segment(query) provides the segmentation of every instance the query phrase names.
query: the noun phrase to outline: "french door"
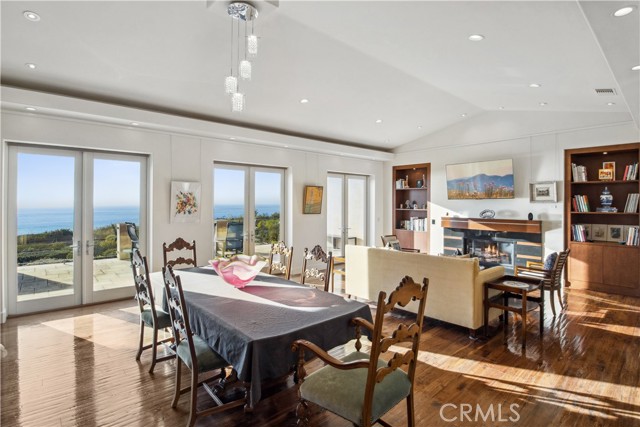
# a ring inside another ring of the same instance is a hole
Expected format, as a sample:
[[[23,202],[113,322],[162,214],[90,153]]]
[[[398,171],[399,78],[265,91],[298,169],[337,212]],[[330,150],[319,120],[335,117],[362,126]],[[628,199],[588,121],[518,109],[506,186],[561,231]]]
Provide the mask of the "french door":
[[[129,261],[131,246],[124,222],[135,222],[141,236],[146,236],[146,190],[147,186],[146,157],[142,156],[16,145],[11,145],[9,149],[8,204],[8,302],[9,314],[20,314],[92,303],[127,297],[133,294],[133,285]],[[146,250],[143,237],[140,248]]]
[[[368,180],[367,176],[333,173],[329,173],[327,180],[327,246],[334,256],[344,256],[344,244],[366,245],[368,241],[367,237],[368,201]]]
[[[225,256],[233,252],[251,255],[256,254],[268,258],[271,244],[284,240],[284,209],[285,203],[284,194],[285,170],[278,168],[224,164],[217,164],[214,168],[214,192],[213,196],[214,204],[213,211],[216,224],[225,224],[226,230],[225,235],[216,233],[216,247],[222,247],[226,240]],[[238,238],[239,233],[242,241],[234,245],[232,239]],[[233,247],[233,251],[228,250]]]

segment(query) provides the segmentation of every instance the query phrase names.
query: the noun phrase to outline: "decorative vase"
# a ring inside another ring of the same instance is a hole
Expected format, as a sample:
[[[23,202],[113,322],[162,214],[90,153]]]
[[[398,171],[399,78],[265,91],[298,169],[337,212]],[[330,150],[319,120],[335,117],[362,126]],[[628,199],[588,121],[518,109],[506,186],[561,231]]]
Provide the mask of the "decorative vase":
[[[266,261],[255,255],[250,256],[242,254],[234,255],[228,259],[224,258],[215,259],[209,261],[216,273],[227,283],[237,288],[243,288],[257,276],[262,268],[266,265]]]
[[[613,197],[607,187],[606,186],[600,196],[600,202],[603,208],[610,208],[611,206],[613,201]]]
[[[533,214],[530,212],[528,215],[528,219],[529,221],[533,220]]]

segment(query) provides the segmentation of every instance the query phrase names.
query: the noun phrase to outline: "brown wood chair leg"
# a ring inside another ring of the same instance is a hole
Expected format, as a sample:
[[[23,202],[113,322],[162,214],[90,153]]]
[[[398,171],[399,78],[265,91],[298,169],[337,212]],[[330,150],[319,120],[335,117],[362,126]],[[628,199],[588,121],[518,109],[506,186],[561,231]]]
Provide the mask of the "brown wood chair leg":
[[[413,394],[411,391],[410,393],[407,397],[407,423],[408,427],[413,427],[415,426],[414,405]]]
[[[195,423],[197,415],[197,403],[198,381],[198,370],[194,367],[191,372],[190,409],[189,420],[187,426],[192,427]]]
[[[139,342],[139,346],[138,351],[136,356],[136,360],[140,360],[141,355],[143,350],[144,334],[144,330],[145,326],[144,322],[140,319],[140,327]]]
[[[556,317],[556,313],[554,297],[554,290],[552,289],[551,288],[549,292],[550,294],[550,302],[553,315],[553,317]],[[543,290],[540,292],[544,292],[544,290]]]
[[[153,330],[152,351],[152,360],[151,365],[149,371],[150,374],[154,374],[153,373],[157,360],[157,347],[158,343],[157,341],[158,335],[158,331],[155,327]]]
[[[562,297],[561,293],[561,289],[559,286],[556,290],[558,296],[558,300],[560,304],[561,308],[562,309],[566,308],[565,307]]]
[[[177,406],[178,400],[180,396],[181,368],[182,363],[180,359],[176,357],[176,369],[175,386],[174,397],[172,402],[171,407],[174,408]]]

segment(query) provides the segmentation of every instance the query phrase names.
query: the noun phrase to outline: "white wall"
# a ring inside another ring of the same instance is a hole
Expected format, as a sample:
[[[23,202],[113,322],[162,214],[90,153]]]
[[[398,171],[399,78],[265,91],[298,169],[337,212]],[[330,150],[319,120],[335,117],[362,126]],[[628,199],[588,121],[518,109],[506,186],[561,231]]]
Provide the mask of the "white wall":
[[[151,183],[149,199],[151,250],[147,250],[154,271],[160,269],[162,264],[162,242],[174,240],[177,236],[197,240],[199,263],[211,258],[213,251],[212,238],[213,170],[215,162],[231,162],[279,167],[287,170],[286,193],[288,222],[285,229],[287,243],[294,246],[294,268],[300,270],[303,247],[319,244],[326,247],[326,195],[323,199],[322,215],[305,215],[301,214],[303,187],[310,184],[326,186],[327,172],[346,172],[370,176],[372,214],[383,211],[381,178],[383,174],[383,162],[347,156],[336,145],[336,155],[287,148],[254,144],[202,136],[208,122],[170,116],[167,120],[180,121],[182,130],[174,132],[98,122],[94,116],[90,121],[4,110],[2,116],[2,138],[4,151],[8,142],[23,142],[92,149],[149,154]],[[202,182],[202,215],[200,224],[169,223],[169,203],[170,183],[173,179]],[[382,231],[382,217],[378,214],[370,223],[370,244]],[[72,106],[81,113],[86,104],[93,108],[96,103],[64,98],[65,108]],[[4,244],[6,232],[6,216],[1,216],[0,239]],[[305,140],[306,146],[327,148],[327,143]],[[165,114],[145,113],[160,123],[165,119]],[[291,137],[270,134],[274,143]],[[3,285],[6,290],[7,273],[3,255]],[[0,195],[3,201],[7,198],[5,185],[1,186]],[[188,129],[191,124],[200,131],[190,136]],[[371,150],[362,150],[363,155],[370,156]],[[2,179],[6,178],[6,169],[3,164]],[[242,134],[244,128],[237,128],[238,135]],[[0,161],[7,158],[1,154]],[[358,150],[349,148],[350,153]]]
[[[385,163],[385,206],[391,206],[392,195],[391,174],[392,166],[396,165],[426,162],[431,163],[431,218],[437,224],[431,225],[430,242],[431,253],[438,253],[443,251],[443,231],[439,219],[444,216],[478,217],[480,210],[489,209],[496,211],[496,218],[526,219],[529,212],[533,213],[535,219],[543,221],[544,242],[546,252],[562,250],[564,246],[563,221],[564,149],[628,143],[640,141],[640,133],[628,115],[606,115],[557,113],[557,117],[553,119],[548,113],[489,113],[478,116],[398,148],[395,160]],[[447,200],[445,166],[449,164],[501,159],[513,158],[516,198],[504,200]],[[558,181],[559,203],[530,203],[528,184],[536,181]],[[390,208],[385,219],[385,232],[392,229]],[[543,133],[543,121],[549,118],[549,127]]]

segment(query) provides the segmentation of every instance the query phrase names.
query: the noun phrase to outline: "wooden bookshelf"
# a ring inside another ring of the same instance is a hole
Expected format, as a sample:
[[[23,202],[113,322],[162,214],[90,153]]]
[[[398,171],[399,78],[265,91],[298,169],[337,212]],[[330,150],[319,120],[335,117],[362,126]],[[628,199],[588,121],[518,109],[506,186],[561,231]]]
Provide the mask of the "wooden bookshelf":
[[[393,168],[393,224],[394,228],[393,234],[397,235],[401,247],[418,249],[423,253],[429,253],[430,217],[430,163],[395,166]],[[410,208],[405,204],[409,201]],[[422,186],[417,185],[422,181]]]
[[[575,241],[572,230],[573,225],[580,224],[597,225],[602,229],[611,226],[640,226],[640,212],[624,212],[628,194],[633,193],[640,193],[640,180],[624,180],[625,166],[640,161],[640,143],[625,144],[565,150],[565,185],[564,222],[565,246],[571,249],[567,270],[568,283],[573,287],[617,294],[640,296],[640,247],[624,245],[619,242],[605,240],[611,236],[590,236],[586,242]],[[600,195],[606,186],[613,197],[612,206],[617,208],[618,212],[596,212],[596,208],[600,206]],[[612,181],[598,181],[598,170],[603,168],[603,162],[616,162],[615,175]],[[586,195],[589,201],[590,212],[576,212],[571,201],[575,195]],[[586,167],[587,173],[586,181],[573,182],[572,163]]]

